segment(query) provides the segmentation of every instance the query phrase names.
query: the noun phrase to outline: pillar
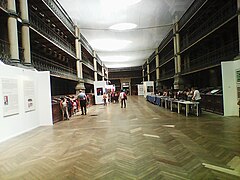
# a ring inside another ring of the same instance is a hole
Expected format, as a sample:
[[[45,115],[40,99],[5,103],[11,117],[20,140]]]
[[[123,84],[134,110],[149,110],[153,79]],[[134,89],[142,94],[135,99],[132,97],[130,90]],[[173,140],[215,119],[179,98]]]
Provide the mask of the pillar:
[[[104,75],[104,66],[102,64],[102,81],[104,81],[105,80]]]
[[[145,70],[144,72],[144,67],[142,67],[142,82],[146,81],[145,80],[144,77],[145,73],[144,75]]]
[[[97,74],[97,64],[96,53],[94,50],[94,80],[97,81],[98,81]]]
[[[159,57],[158,50],[157,48],[155,52],[156,58],[155,56],[156,64],[156,89],[159,89],[160,77],[160,72],[159,61]]]
[[[150,72],[149,63],[149,59],[147,59],[147,78],[149,82],[150,80]]]
[[[17,18],[16,7],[15,0],[8,0],[8,9],[9,13],[8,24],[8,35],[10,47],[10,51],[11,61],[14,63],[20,63],[19,54],[18,38],[17,25]]]
[[[83,66],[81,50],[80,34],[80,30],[76,25],[75,28],[75,41],[76,57],[76,63],[77,73],[78,83],[75,88],[76,92],[76,94],[78,94],[80,90],[85,90],[84,82],[83,77]]]
[[[24,64],[27,65],[31,65],[31,56],[30,45],[30,41],[29,24],[30,26],[29,22],[28,5],[28,0],[20,0],[20,7],[22,23],[22,46],[24,50]]]
[[[239,54],[238,56],[240,56],[240,0],[237,0],[237,5],[238,11],[237,9],[238,15],[238,33],[239,43],[239,47],[238,45],[239,49],[238,55]]]
[[[180,47],[180,41],[178,24],[177,21],[174,25],[173,29],[174,35],[173,41],[174,43],[174,57],[175,69],[174,82],[173,86],[174,84],[174,89],[182,89],[184,88],[184,84],[181,74],[181,64]]]

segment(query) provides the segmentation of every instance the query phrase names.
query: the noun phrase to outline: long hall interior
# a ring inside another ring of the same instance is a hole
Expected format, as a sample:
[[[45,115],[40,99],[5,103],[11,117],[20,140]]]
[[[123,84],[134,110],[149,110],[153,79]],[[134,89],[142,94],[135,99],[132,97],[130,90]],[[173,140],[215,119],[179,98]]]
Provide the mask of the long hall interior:
[[[78,0],[0,0],[0,179],[87,179],[131,180],[144,179],[189,179],[193,180],[208,179],[240,179],[240,22],[240,0]]]

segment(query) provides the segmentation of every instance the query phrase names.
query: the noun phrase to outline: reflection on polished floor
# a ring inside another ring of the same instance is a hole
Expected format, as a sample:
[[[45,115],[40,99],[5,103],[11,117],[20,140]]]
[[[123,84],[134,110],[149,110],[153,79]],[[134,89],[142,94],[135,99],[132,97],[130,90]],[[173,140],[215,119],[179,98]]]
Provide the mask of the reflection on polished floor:
[[[142,97],[133,96],[128,98],[127,108],[120,108],[120,104],[111,104],[106,107],[102,106],[94,106],[90,108],[87,116],[78,115],[74,117],[69,121],[63,121],[56,124],[52,127],[40,127],[17,137],[0,144],[0,179],[82,179],[120,179],[124,180],[131,179],[234,179],[240,179],[240,119],[237,117],[224,117],[204,112],[201,117],[191,116],[187,117],[183,114],[179,114],[157,106],[148,102]]]

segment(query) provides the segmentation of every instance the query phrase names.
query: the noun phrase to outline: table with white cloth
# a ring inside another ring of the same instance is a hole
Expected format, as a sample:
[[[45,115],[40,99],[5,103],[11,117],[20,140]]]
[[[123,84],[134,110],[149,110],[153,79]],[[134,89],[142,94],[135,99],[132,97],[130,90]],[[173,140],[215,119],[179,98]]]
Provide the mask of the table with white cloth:
[[[196,105],[196,115],[199,116],[198,110],[199,106],[198,108],[199,102],[189,101],[183,101],[179,100],[181,101],[177,101],[178,105],[178,112],[179,114],[181,109],[180,105],[185,105],[186,109],[185,107],[185,113],[187,117],[189,112],[189,107],[192,106],[193,106],[193,109]]]

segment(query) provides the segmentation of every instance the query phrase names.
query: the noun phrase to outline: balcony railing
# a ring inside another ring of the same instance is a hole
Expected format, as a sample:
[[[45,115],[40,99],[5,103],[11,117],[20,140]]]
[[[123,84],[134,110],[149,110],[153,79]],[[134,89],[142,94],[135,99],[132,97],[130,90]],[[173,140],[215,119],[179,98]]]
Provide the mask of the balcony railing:
[[[197,0],[196,2],[195,0],[186,12],[179,21],[179,29],[181,29],[189,20],[199,9],[202,5],[208,1],[209,0]]]
[[[186,73],[201,69],[206,68],[217,65],[221,65],[221,61],[227,61],[231,60],[238,55],[238,41],[236,41],[229,44],[226,44],[225,46],[218,49],[202,56],[195,58],[190,59],[190,63],[188,64],[183,64],[181,65],[182,69],[182,73]]]
[[[81,33],[80,35],[80,40],[83,46],[87,49],[89,53],[93,56],[93,50],[91,46],[86,39]]]
[[[229,1],[226,5],[219,10],[212,16],[208,18],[208,20],[204,23],[200,25],[198,25],[198,28],[194,31],[191,33],[181,41],[181,50],[185,50],[184,49],[192,44],[219,26],[231,18],[235,15],[237,10],[233,3],[234,3],[233,1]]]
[[[173,29],[171,29],[166,36],[161,42],[161,43],[158,48],[158,52],[160,52],[163,47],[172,39],[173,39]]]
[[[0,39],[0,61],[1,61],[6,64],[11,64],[10,55],[10,45],[9,43],[5,41]]]
[[[91,75],[84,72],[83,73],[83,79],[88,79],[94,81],[94,79],[93,74],[91,77]]]
[[[37,70],[42,71],[50,71],[50,74],[56,76],[66,79],[69,79],[77,81],[78,80],[77,75],[77,74],[76,70],[69,67],[67,67],[61,64],[54,61],[55,60],[49,59],[47,58],[34,53],[32,53],[32,64]]]
[[[159,65],[161,66],[169,60],[173,58],[174,56],[174,50],[172,50],[174,49],[170,50],[167,54],[163,56],[160,54],[160,58],[159,61],[160,61]]]
[[[32,11],[30,11],[30,23],[34,28],[40,32],[45,36],[54,42],[62,48],[68,52],[73,56],[75,57],[75,48],[69,42],[64,39],[53,30],[52,31],[51,27],[40,18]]]
[[[92,63],[88,60],[86,56],[82,56],[82,60],[83,64],[92,70],[94,70],[94,66],[93,63]]]
[[[7,0],[0,0],[0,7],[5,8],[3,9],[7,9],[8,4]]]
[[[160,72],[160,80],[168,79],[169,78],[173,78],[173,77],[175,74],[175,69],[167,69],[169,70],[165,71],[160,70],[161,74]]]
[[[75,31],[74,24],[70,18],[60,4],[55,0],[43,0],[53,11],[56,15],[56,16],[60,18],[63,23],[64,24],[65,24],[72,33],[75,34]]]

